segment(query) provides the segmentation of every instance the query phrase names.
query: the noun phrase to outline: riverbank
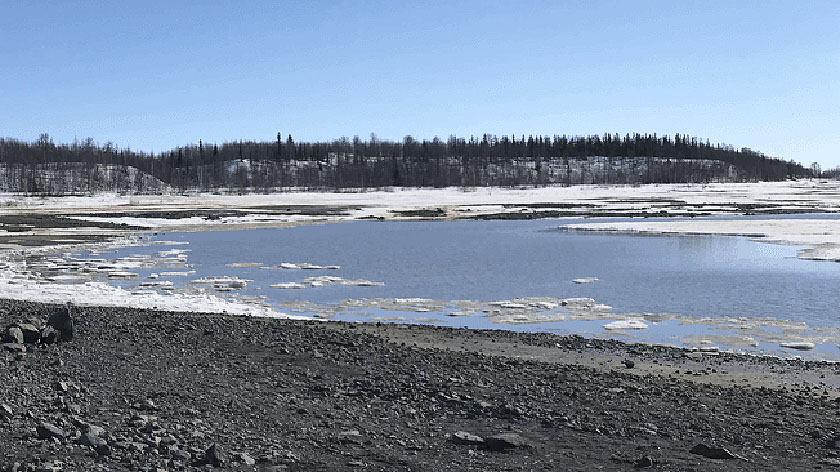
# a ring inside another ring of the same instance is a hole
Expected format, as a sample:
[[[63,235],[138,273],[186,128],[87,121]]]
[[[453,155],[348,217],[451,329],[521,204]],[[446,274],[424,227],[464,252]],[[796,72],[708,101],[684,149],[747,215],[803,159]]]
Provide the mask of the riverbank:
[[[837,368],[835,364],[685,351],[681,349],[541,334],[462,330],[410,325],[349,324],[126,309],[85,307],[74,310],[75,338],[55,345],[28,345],[26,355],[5,352],[0,358],[0,413],[6,434],[0,436],[0,457],[6,470],[76,470],[192,470],[213,462],[222,470],[621,470],[650,465],[653,470],[812,470],[840,465],[836,424]],[[5,300],[1,302],[3,325],[32,318],[42,320],[61,307]]]
[[[689,217],[721,215],[821,213],[840,211],[840,181],[788,181],[782,182],[688,184],[605,185],[552,186],[531,188],[492,188],[391,189],[350,192],[316,192],[296,191],[260,194],[229,195],[205,193],[187,193],[175,195],[126,195],[107,193],[89,196],[29,197],[8,194],[0,196],[0,219],[6,231],[39,233],[41,219],[56,219],[65,221],[54,225],[92,226],[110,230],[143,228],[158,231],[186,231],[260,228],[363,219],[400,220],[435,219],[514,219],[612,217]],[[28,218],[24,225],[16,225],[16,219]]]

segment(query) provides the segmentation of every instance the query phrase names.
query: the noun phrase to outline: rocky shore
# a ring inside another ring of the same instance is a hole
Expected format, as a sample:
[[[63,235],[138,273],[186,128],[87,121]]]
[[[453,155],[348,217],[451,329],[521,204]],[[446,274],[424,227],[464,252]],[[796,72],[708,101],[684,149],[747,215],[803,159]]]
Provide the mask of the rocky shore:
[[[58,325],[67,307],[1,300],[0,315],[4,336],[17,336],[20,324],[27,325],[28,339],[7,339],[0,359],[0,471],[121,470],[134,471],[189,470],[331,471],[336,470],[424,471],[505,470],[813,470],[840,467],[840,427],[836,385],[840,367],[827,363],[761,358],[541,334],[521,334],[505,331],[474,331],[417,326],[297,321],[114,308],[72,308],[72,340]]]

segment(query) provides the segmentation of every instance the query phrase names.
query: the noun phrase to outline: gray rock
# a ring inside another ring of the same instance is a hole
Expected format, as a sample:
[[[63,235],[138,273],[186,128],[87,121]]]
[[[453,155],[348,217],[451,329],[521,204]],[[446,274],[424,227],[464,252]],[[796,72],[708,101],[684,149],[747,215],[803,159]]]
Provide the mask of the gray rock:
[[[173,459],[184,461],[188,461],[192,459],[192,455],[187,451],[182,449],[179,449],[173,452]]]
[[[12,418],[14,414],[13,410],[12,409],[9,405],[5,404],[1,404],[0,407],[0,418]]]
[[[26,353],[27,350],[24,344],[16,343],[3,343],[2,346],[3,350],[9,351],[15,353]]]
[[[59,381],[55,383],[55,388],[58,392],[63,393],[67,393],[73,390],[79,391],[77,387],[70,382],[66,381]]]
[[[136,405],[137,410],[138,409],[143,410],[152,411],[157,409],[157,405],[150,399],[146,398],[142,400]]]
[[[87,433],[93,436],[100,437],[104,435],[105,431],[102,427],[89,424],[90,423],[85,423],[81,425],[81,429],[83,433]]]
[[[73,324],[73,318],[71,312],[71,306],[68,304],[65,309],[51,315],[48,320],[47,324],[61,333],[61,339],[65,341],[73,340],[74,331]]]
[[[62,334],[51,326],[47,326],[42,329],[40,335],[41,341],[45,344],[54,344],[60,341],[61,335]]]
[[[130,417],[129,424],[137,428],[141,428],[153,423],[157,421],[156,417],[145,415],[140,414]]]
[[[347,445],[350,444],[355,444],[357,445],[362,444],[361,433],[357,430],[346,430],[339,432],[336,436],[336,440],[341,444]]]
[[[94,447],[94,449],[99,456],[110,456],[111,454],[111,450],[110,446],[106,443],[105,444],[104,442]]]
[[[46,439],[55,438],[62,439],[64,436],[64,431],[60,428],[50,423],[44,422],[38,424],[36,428],[37,437],[40,439]]]
[[[736,459],[737,457],[725,448],[711,447],[704,444],[697,444],[688,452],[712,459]]]
[[[650,468],[654,466],[654,460],[649,456],[644,456],[634,461],[634,468],[638,469],[645,468]]]
[[[81,435],[77,441],[78,444],[85,446],[89,446],[94,448],[107,443],[103,439],[96,435],[94,435],[88,432]]]
[[[457,431],[452,436],[452,441],[458,444],[473,445],[480,445],[485,443],[484,439],[477,435],[464,431]]]
[[[530,447],[530,445],[527,440],[518,434],[514,433],[502,433],[490,436],[489,436],[484,439],[486,447],[491,450],[504,450],[508,449]]]
[[[219,466],[227,462],[227,455],[221,447],[213,443],[205,452],[205,463],[215,466]]]
[[[254,465],[256,464],[256,460],[248,454],[246,453],[238,453],[233,456],[235,461],[239,462],[245,465]]]
[[[39,328],[32,324],[26,323],[17,324],[17,328],[21,330],[23,337],[24,343],[28,344],[32,344],[36,343],[40,340],[41,334]]]
[[[8,327],[4,334],[3,341],[7,343],[19,344],[23,344],[24,340],[23,333],[21,329],[17,327]]]

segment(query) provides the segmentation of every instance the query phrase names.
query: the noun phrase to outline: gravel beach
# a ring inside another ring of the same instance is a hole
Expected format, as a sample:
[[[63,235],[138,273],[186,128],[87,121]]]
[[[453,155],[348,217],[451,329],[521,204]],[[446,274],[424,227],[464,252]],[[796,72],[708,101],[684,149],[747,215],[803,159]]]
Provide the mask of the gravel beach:
[[[300,470],[631,470],[813,470],[840,467],[840,434],[836,384],[839,369],[835,364],[763,358],[543,334],[448,329],[426,326],[299,321],[113,308],[72,308],[73,339],[57,341],[46,321],[66,307],[7,300],[0,302],[3,330],[25,323],[40,329],[45,339],[26,344],[5,343],[0,360],[0,470]]]

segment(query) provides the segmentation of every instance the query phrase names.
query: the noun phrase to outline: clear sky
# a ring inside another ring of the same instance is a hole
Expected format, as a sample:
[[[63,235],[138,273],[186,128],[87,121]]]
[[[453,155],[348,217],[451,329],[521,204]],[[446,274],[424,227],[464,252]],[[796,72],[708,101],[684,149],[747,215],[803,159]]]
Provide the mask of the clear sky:
[[[0,135],[33,142],[44,131],[60,143],[85,138],[148,151],[159,151],[183,144],[244,139],[273,140],[279,130],[299,140],[326,140],[357,135],[399,140],[408,133],[418,139],[453,135],[522,134],[684,133],[809,164],[817,160],[825,167],[840,165],[840,2],[836,1],[482,1],[239,1],[221,2],[153,1],[40,1],[0,0]]]

